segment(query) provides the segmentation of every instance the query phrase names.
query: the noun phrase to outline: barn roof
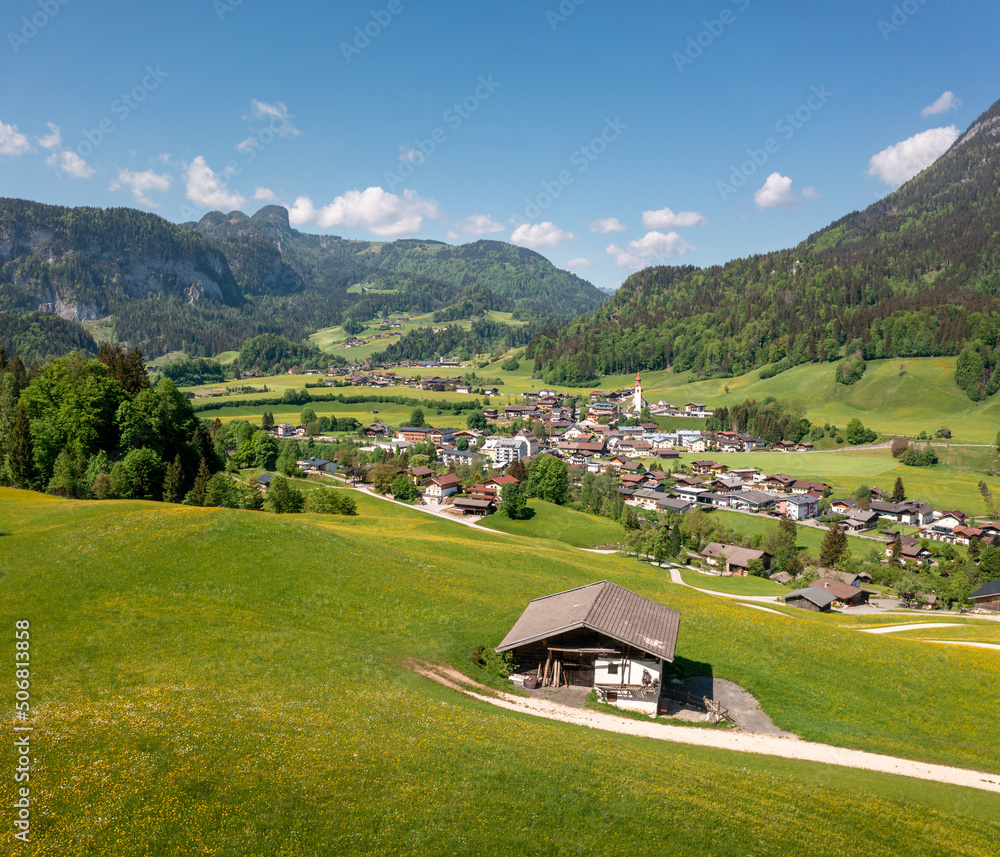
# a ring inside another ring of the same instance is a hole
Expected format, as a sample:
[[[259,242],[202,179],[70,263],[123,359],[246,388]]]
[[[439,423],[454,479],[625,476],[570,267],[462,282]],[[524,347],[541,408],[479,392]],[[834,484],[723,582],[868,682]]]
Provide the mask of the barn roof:
[[[677,611],[607,581],[597,583],[533,600],[498,647],[497,652],[510,650],[569,631],[586,628],[665,660],[673,661],[680,617]]]

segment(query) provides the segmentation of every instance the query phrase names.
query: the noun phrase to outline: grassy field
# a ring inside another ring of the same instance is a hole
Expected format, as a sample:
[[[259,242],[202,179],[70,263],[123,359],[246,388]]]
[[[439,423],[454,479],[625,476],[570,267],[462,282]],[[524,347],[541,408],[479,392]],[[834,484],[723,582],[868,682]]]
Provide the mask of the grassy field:
[[[532,538],[552,539],[577,547],[586,548],[598,545],[623,542],[624,531],[621,525],[609,519],[559,507],[541,500],[533,499],[528,502],[533,513],[530,519],[513,521],[508,518],[495,515],[487,516],[481,523],[482,527]]]
[[[354,417],[365,425],[380,420],[394,427],[408,424],[413,407],[381,403],[365,403],[347,404],[335,402],[314,402],[309,405],[318,416]],[[199,414],[204,418],[215,420],[216,416],[225,424],[237,419],[243,419],[258,423],[264,410],[273,413],[276,423],[286,422],[297,425],[304,406],[294,405],[228,407]],[[438,414],[436,410],[425,410],[425,417],[430,426],[466,428],[467,413],[455,413],[448,411]]]
[[[683,569],[679,572],[684,582],[690,586],[715,592],[747,596],[774,596],[787,595],[790,589],[772,581],[757,577],[727,577],[705,574],[689,569]]]
[[[451,662],[479,679],[491,680],[468,659],[475,645],[495,645],[532,597],[609,578],[682,611],[677,667],[684,673],[708,672],[748,687],[779,726],[815,740],[1000,772],[989,736],[1000,699],[1000,660],[993,653],[848,632],[809,615],[793,623],[670,584],[661,570],[612,556],[592,555],[543,538],[521,539],[478,531],[363,496],[357,518],[293,517],[124,502],[83,503],[0,489],[0,616],[12,654],[14,619],[31,620],[32,779],[34,854],[593,854],[611,841],[637,854],[993,854],[997,833],[998,796],[864,772],[631,739],[505,713],[423,680],[405,667],[408,657]],[[14,803],[12,777],[4,777],[0,801]],[[6,824],[0,842],[14,844]]]
[[[709,513],[715,521],[744,536],[765,535],[772,530],[777,528],[777,519],[718,509]],[[797,545],[812,556],[818,557],[826,530],[800,525],[797,528]],[[873,545],[884,549],[884,544],[875,540],[848,536],[848,544],[852,554],[860,558],[867,556]]]
[[[862,484],[891,491],[897,477],[902,478],[907,498],[923,500],[938,509],[960,508],[968,514],[979,515],[986,512],[978,486],[979,481],[985,481],[994,494],[1000,493],[1000,478],[985,475],[983,467],[996,461],[993,450],[956,448],[939,451],[940,464],[928,468],[906,467],[893,459],[888,449],[863,449],[838,452],[790,453],[682,454],[680,460],[685,463],[710,458],[733,467],[752,467],[768,474],[785,473],[799,479],[822,481],[832,486],[835,496],[848,496]]]

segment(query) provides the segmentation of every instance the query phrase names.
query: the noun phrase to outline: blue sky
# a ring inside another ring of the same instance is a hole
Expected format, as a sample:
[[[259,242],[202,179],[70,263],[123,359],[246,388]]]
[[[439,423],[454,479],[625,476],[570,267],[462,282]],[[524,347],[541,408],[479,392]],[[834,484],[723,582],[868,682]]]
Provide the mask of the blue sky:
[[[299,2],[271,0],[181,0],[159,4],[98,0],[5,0],[0,24],[0,195],[64,205],[135,206],[183,223],[214,209],[254,211],[271,200],[288,206],[299,230],[369,239],[419,237],[461,242],[490,237],[527,245],[602,287],[616,288],[630,272],[651,264],[711,264],[796,244],[811,232],[885,195],[939,155],[1000,93],[996,47],[1000,28],[995,2],[841,0],[825,4],[754,0],[671,3],[602,0]]]

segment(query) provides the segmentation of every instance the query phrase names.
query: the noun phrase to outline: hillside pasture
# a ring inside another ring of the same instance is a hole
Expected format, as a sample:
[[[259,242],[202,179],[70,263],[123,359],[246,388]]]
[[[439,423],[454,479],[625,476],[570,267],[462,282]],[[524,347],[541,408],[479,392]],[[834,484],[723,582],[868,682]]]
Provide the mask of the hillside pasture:
[[[77,502],[0,489],[0,622],[31,621],[34,835],[35,853],[65,855],[170,853],[531,854],[594,853],[612,839],[637,854],[720,855],[805,853],[821,855],[913,853],[988,855],[998,834],[997,795],[845,769],[617,736],[502,712],[416,676],[406,666],[409,658],[448,662],[481,681],[499,682],[469,659],[474,648],[497,644],[531,598],[602,579],[613,580],[682,611],[677,671],[726,678],[748,688],[780,727],[819,741],[1000,772],[988,735],[1000,697],[998,653],[859,634],[807,616],[794,623],[671,584],[662,570],[617,557],[589,554],[552,541],[493,535],[360,495],[358,518],[275,515],[127,502]],[[6,778],[0,800],[12,804],[14,782]]]

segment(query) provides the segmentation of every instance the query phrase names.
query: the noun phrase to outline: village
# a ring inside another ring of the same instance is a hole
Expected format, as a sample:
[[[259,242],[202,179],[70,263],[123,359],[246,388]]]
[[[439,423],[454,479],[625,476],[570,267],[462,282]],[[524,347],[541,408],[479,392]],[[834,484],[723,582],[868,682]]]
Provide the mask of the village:
[[[936,509],[926,502],[875,486],[862,496],[835,496],[830,484],[712,460],[710,453],[770,452],[790,456],[784,469],[795,470],[796,455],[811,451],[812,443],[780,440],[776,444],[739,432],[690,429],[662,430],[650,415],[705,417],[713,413],[700,401],[673,406],[662,401],[651,407],[643,397],[641,377],[632,388],[619,391],[593,391],[583,405],[573,396],[546,389],[525,393],[521,404],[482,408],[464,429],[424,425],[392,426],[378,421],[358,429],[367,442],[358,449],[402,460],[416,450],[427,462],[399,468],[391,475],[404,476],[409,484],[405,499],[440,514],[479,519],[501,511],[505,487],[519,485],[538,456],[550,456],[563,463],[570,485],[577,489],[589,475],[606,477],[636,526],[657,525],[696,512],[723,510],[750,516],[784,520],[825,531],[835,527],[846,535],[872,541],[887,562],[911,569],[936,569],[940,558],[954,559],[956,546],[976,550],[1000,546],[1000,524],[953,508]],[[809,585],[787,597],[789,605],[820,611],[864,606],[875,593],[862,587],[871,576],[822,568],[807,578]],[[684,559],[706,573],[728,576],[758,575],[792,587],[799,577],[780,570],[771,574],[771,554],[745,546],[710,543]],[[366,483],[371,466],[351,468],[350,474],[334,460],[312,457],[298,460],[300,470]],[[969,597],[976,609],[1000,610],[1000,586],[988,583]],[[416,381],[426,389],[472,391],[456,379],[431,376]],[[268,430],[277,438],[307,438],[305,427],[282,423]],[[939,606],[933,591],[914,598],[913,604],[929,609]],[[260,476],[265,487],[273,476]]]

